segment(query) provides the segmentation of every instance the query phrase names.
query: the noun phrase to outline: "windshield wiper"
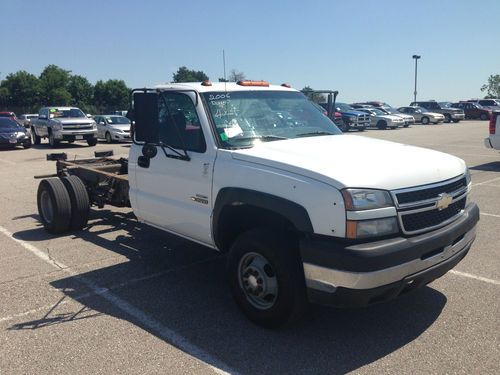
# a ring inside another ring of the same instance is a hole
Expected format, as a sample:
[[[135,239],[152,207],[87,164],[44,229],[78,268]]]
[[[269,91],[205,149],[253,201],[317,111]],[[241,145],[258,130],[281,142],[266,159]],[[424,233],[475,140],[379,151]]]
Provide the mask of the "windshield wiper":
[[[317,132],[312,132],[297,134],[296,137],[305,137],[314,136],[331,135],[336,135],[333,133],[322,131],[315,131]]]
[[[248,140],[260,140],[265,141],[282,140],[289,139],[286,137],[274,135],[262,135],[260,136],[255,136],[239,137],[235,137],[230,139],[231,141],[238,140],[238,141],[243,140],[243,141]]]

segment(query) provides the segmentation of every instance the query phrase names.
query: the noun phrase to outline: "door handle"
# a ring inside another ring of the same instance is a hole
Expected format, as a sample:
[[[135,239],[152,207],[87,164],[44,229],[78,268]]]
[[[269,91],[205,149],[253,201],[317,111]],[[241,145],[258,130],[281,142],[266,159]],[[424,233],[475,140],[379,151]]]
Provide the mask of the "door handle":
[[[150,164],[150,158],[148,158],[144,156],[139,156],[138,159],[138,166],[144,168],[149,168]]]

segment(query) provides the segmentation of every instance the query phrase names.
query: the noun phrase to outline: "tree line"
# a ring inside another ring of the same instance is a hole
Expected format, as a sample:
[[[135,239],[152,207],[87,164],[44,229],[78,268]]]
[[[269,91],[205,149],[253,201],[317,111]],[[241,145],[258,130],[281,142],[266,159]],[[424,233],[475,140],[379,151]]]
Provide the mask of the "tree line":
[[[39,77],[23,70],[8,74],[0,83],[0,110],[14,111],[18,114],[25,113],[37,113],[40,108],[47,105],[70,106],[76,106],[88,113],[102,113],[112,110],[123,110],[129,108],[129,89],[123,80],[111,79],[106,81],[100,80],[93,85],[89,82],[87,78],[80,75],[74,75],[69,71],[52,64],[45,67]]]

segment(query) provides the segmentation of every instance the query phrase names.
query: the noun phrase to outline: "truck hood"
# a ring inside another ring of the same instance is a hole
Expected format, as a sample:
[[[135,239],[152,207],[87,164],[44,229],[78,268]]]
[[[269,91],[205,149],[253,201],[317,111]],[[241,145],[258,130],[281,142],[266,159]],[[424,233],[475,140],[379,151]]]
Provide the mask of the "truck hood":
[[[349,116],[353,116],[366,115],[367,113],[359,111],[341,111],[339,112],[343,115]]]
[[[463,112],[463,110],[461,109],[450,107],[446,107],[448,108],[443,108],[443,110],[447,110],[445,111],[456,113]]]
[[[237,160],[257,164],[286,171],[324,182],[339,189],[346,187],[375,188],[391,190],[410,187],[442,181],[465,173],[466,166],[463,160],[448,154],[423,148],[365,137],[352,135],[334,135],[292,139],[260,143],[249,149],[233,150],[232,157]]]

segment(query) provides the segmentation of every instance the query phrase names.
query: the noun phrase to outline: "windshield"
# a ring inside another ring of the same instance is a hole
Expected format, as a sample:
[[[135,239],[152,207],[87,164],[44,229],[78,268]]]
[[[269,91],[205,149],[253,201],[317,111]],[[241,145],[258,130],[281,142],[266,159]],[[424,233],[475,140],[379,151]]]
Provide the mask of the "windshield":
[[[106,119],[109,124],[130,124],[130,120],[128,118],[121,116],[105,116]]]
[[[347,104],[343,103],[336,103],[336,107],[337,111],[349,111],[356,110],[353,107]]]
[[[6,118],[0,118],[0,130],[8,130],[25,129],[19,125],[16,121]]]
[[[212,118],[215,124],[219,136],[224,146],[229,147],[250,147],[257,141],[269,141],[307,136],[331,134],[342,134],[332,121],[322,114],[302,93],[296,92],[268,91],[243,91],[241,92],[210,92],[204,94]]]
[[[448,102],[439,102],[439,104],[441,107],[442,108],[448,108],[452,107],[452,103]]]
[[[50,116],[50,118],[77,118],[86,117],[86,116],[80,109],[76,108],[64,109],[52,108],[49,110]]]
[[[422,112],[430,112],[424,107],[419,106],[417,107],[413,107],[416,109],[421,111]]]
[[[370,108],[370,110],[378,115],[386,115],[387,113],[382,110],[378,108]]]

